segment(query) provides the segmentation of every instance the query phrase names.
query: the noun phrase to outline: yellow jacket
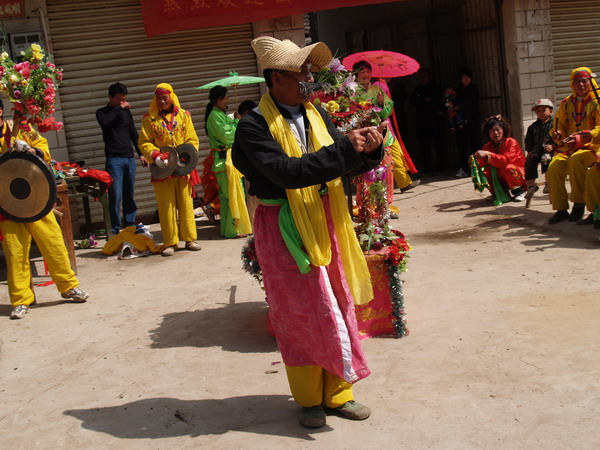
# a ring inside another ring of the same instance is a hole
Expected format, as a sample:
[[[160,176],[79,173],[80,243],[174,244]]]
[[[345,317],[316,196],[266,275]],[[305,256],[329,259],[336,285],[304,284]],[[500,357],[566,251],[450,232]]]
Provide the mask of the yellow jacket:
[[[153,163],[153,152],[160,151],[160,147],[167,146],[176,147],[184,143],[188,143],[193,145],[197,150],[199,145],[199,140],[195,131],[190,113],[178,107],[177,112],[172,121],[173,125],[172,130],[168,130],[169,123],[162,114],[158,113],[154,114],[148,113],[144,115],[138,141],[139,148],[149,162]]]
[[[586,146],[597,152],[600,148],[600,114],[600,105],[592,89],[580,104],[578,103],[576,93],[574,87],[574,79],[576,74],[583,71],[590,73],[590,81],[600,96],[600,94],[595,79],[591,77],[591,70],[586,67],[580,67],[575,69],[571,72],[570,83],[572,94],[563,99],[560,104],[554,120],[554,125],[550,133],[551,137],[556,130],[560,130],[564,139],[577,131],[588,130],[592,130],[592,142]],[[569,146],[558,141],[557,152],[569,152]]]
[[[48,143],[46,139],[40,135],[38,131],[32,128],[30,131],[26,132],[20,129],[15,137],[11,137],[10,142],[5,139],[6,133],[10,134],[10,124],[5,121],[2,130],[2,134],[0,138],[1,145],[0,154],[7,152],[14,144],[15,140],[22,140],[28,143],[33,148],[38,150],[42,153],[44,161],[49,164],[50,164],[51,157]]]

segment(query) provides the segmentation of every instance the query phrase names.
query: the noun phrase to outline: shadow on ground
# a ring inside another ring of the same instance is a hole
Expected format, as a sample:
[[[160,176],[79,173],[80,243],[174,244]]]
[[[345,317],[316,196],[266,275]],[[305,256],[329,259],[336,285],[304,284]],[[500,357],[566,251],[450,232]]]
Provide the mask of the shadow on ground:
[[[277,351],[275,340],[267,333],[267,321],[268,313],[266,302],[248,302],[247,303],[231,304],[217,308],[178,313],[171,313],[164,316],[161,324],[155,329],[150,331],[152,342],[151,348],[198,347],[221,347],[226,351],[246,353],[269,352]]]
[[[171,398],[151,398],[108,407],[72,410],[66,410],[63,414],[73,417],[81,421],[84,429],[105,433],[121,439],[156,439],[183,436],[196,437],[206,435],[224,434],[230,431],[243,431],[252,433],[313,440],[312,434],[332,430],[327,426],[316,431],[302,428],[297,422],[298,408],[287,395],[271,395],[269,396],[244,396],[221,399],[193,400],[183,400]]]

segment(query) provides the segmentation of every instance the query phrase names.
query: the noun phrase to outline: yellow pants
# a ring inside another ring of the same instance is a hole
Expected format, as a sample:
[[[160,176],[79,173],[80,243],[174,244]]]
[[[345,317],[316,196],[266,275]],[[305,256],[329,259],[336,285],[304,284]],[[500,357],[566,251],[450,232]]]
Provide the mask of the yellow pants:
[[[402,189],[408,186],[413,182],[407,170],[404,158],[403,153],[398,140],[394,139],[393,143],[390,147],[394,164],[394,168],[393,172],[395,181],[397,186]]]
[[[9,220],[0,221],[0,230],[3,236],[2,246],[7,262],[7,273],[9,294],[11,303],[14,307],[18,305],[30,305],[35,300],[34,293],[31,287],[31,272],[29,256],[31,245],[31,238],[33,237],[47,265],[51,276],[59,292],[63,293],[79,285],[74,272],[71,268],[67,250],[63,239],[62,232],[52,211],[46,216],[34,222],[20,223]]]
[[[585,203],[585,177],[588,167],[592,165],[596,160],[596,155],[587,149],[577,151],[570,156],[564,153],[555,153],[546,173],[546,178],[549,192],[550,200],[553,210],[568,210],[568,198],[565,183],[566,177],[569,173],[571,189],[570,201],[578,203]]]
[[[296,403],[304,407],[310,407],[324,404],[323,405],[330,408],[335,408],[345,403],[354,399],[352,391],[352,385],[344,380],[336,376],[329,373],[319,366],[314,365],[298,366],[286,366],[288,380],[292,394]]]
[[[172,177],[159,182],[153,183],[156,197],[160,224],[163,237],[163,242],[165,246],[172,246],[178,244],[180,240],[187,242],[195,241],[197,237],[196,223],[194,218],[192,192],[193,188],[186,177]]]
[[[588,211],[594,212],[595,208],[600,206],[600,170],[594,165],[588,169],[586,176],[585,194],[586,206]]]

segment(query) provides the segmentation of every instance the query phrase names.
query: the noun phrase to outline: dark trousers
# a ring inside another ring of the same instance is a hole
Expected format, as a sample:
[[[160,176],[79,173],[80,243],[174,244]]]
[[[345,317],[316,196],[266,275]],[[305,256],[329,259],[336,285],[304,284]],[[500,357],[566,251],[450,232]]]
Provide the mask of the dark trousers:
[[[106,171],[110,174],[113,179],[113,183],[109,188],[108,192],[109,196],[109,208],[113,230],[117,233],[120,228],[136,225],[136,216],[137,206],[134,199],[134,188],[136,172],[135,157],[108,157],[106,161]],[[123,222],[121,219],[121,202],[123,206]]]
[[[482,147],[481,140],[480,130],[476,122],[469,122],[464,125],[463,129],[457,129],[456,136],[459,168],[461,168],[468,173],[470,173],[468,162],[469,156],[473,154]]]
[[[426,127],[417,129],[419,144],[419,153],[424,166],[424,173],[440,173],[444,171],[445,167],[446,144],[443,138],[441,128]]]
[[[526,180],[534,180],[538,177],[538,172],[537,167],[541,160],[542,155],[540,154],[533,153],[528,155],[525,164],[525,176]],[[541,169],[543,174],[547,171],[548,165],[542,165]]]

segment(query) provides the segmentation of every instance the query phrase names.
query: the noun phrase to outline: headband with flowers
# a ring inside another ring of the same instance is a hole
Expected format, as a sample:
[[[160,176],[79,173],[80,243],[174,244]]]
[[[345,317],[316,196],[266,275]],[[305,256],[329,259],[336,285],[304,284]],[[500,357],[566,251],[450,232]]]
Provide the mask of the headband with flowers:
[[[62,70],[57,68],[53,62],[51,55],[44,50],[37,44],[32,44],[30,48],[21,52],[22,62],[15,63],[5,51],[0,54],[0,92],[6,96],[14,105],[14,111],[26,119],[18,126],[25,131],[29,131],[31,125],[35,125],[40,132],[57,131],[62,128],[62,122],[58,122],[51,116],[55,111],[56,90],[62,78]]]

